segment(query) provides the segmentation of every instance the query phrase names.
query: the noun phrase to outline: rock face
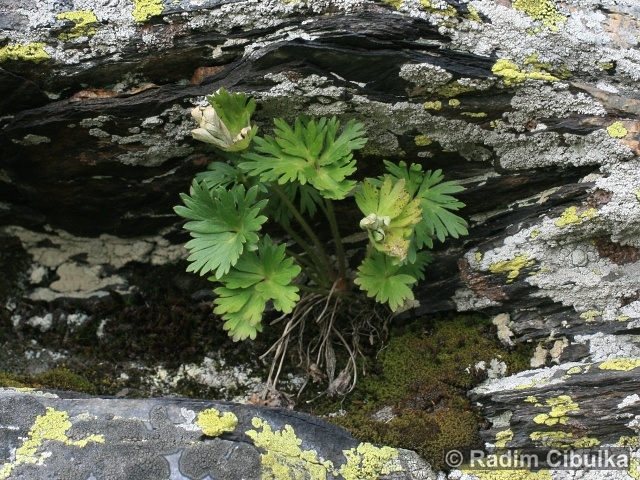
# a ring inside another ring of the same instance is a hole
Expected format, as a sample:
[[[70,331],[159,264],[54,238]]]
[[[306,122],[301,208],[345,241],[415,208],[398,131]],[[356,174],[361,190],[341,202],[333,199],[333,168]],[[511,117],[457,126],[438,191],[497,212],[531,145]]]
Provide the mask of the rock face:
[[[161,265],[181,258],[179,223],[170,209],[195,173],[210,160],[204,146],[190,139],[188,109],[220,86],[253,95],[258,102],[257,123],[266,126],[276,115],[291,119],[300,113],[355,118],[365,123],[370,141],[357,162],[365,173],[376,174],[383,159],[419,162],[463,184],[471,235],[439,247],[428,280],[420,285],[418,314],[442,311],[484,311],[494,316],[504,342],[533,342],[538,347],[531,366],[553,369],[528,372],[554,382],[502,382],[473,393],[496,424],[485,432],[487,441],[496,443],[496,433],[512,430],[509,446],[543,442],[530,422],[559,402],[569,402],[563,424],[552,427],[574,438],[597,438],[602,445],[637,435],[640,404],[632,394],[639,386],[640,265],[639,58],[640,8],[635,0],[495,0],[197,1],[124,0],[101,2],[66,1],[43,7],[42,2],[9,0],[0,7],[0,143],[0,224],[7,243],[19,241],[31,259],[30,284],[25,295],[41,300],[94,295],[106,287],[126,291],[129,285],[118,270],[134,262]],[[615,411],[602,423],[598,411]]]
[[[382,474],[389,479],[435,479],[435,475],[423,461],[412,452],[360,443],[343,430],[315,418],[284,410],[193,400],[176,400],[166,399],[144,400],[81,398],[49,392],[20,392],[0,388],[0,478],[27,478],[31,479],[64,478],[69,480],[93,478],[171,480],[210,478],[257,480],[263,478],[375,478]]]

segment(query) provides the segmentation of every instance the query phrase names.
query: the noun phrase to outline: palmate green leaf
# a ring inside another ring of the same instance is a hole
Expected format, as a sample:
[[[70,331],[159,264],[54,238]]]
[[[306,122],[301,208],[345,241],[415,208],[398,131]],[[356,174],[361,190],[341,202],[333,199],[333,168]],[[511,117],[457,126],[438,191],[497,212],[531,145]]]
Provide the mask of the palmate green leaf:
[[[187,259],[191,262],[186,271],[198,272],[202,275],[213,271],[216,278],[223,277],[238,260],[244,251],[255,249],[259,238],[257,233],[267,218],[259,213],[266,206],[267,200],[256,201],[258,187],[253,187],[246,191],[243,185],[238,185],[229,190],[221,187],[209,189],[206,183],[199,183],[194,180],[189,195],[180,194],[185,206],[173,207],[177,214],[190,220],[184,227],[194,237],[184,246],[192,252]]]
[[[441,169],[434,172],[426,171],[423,181],[417,193],[423,212],[426,233],[430,236],[434,234],[442,243],[447,235],[457,238],[461,235],[468,235],[466,220],[453,213],[466,205],[450,195],[464,190],[464,188],[451,181],[442,182],[443,178]]]
[[[405,188],[405,179],[396,180],[391,177],[386,177],[378,189],[370,179],[364,181],[355,195],[356,202],[365,217],[360,223],[361,228],[367,230],[372,245],[378,250],[398,259],[402,260],[406,258],[415,226],[421,219],[420,200],[414,200]]]
[[[239,182],[240,172],[232,166],[223,162],[212,162],[207,167],[206,171],[197,173],[195,178],[198,183],[206,182],[207,186],[211,189],[214,189],[218,187],[228,187]]]
[[[412,270],[394,263],[392,258],[375,250],[373,250],[371,255],[365,259],[358,269],[357,275],[354,283],[360,286],[361,290],[365,291],[369,297],[374,297],[377,302],[384,303],[388,303],[391,310],[395,312],[399,308],[408,300],[415,299],[410,285],[416,284],[417,278],[407,273]]]
[[[222,286],[214,290],[218,296],[215,300],[216,307],[213,312],[220,315],[225,322],[224,327],[235,341],[254,337],[262,328],[260,322],[268,301],[272,301],[275,309],[284,313],[291,313],[299,299],[298,287],[291,284],[295,277],[299,275],[301,268],[285,255],[285,245],[275,246],[267,235],[255,251],[245,252],[225,276],[220,279]]]
[[[336,138],[340,123],[335,117],[329,120],[323,118],[316,120],[298,116],[292,129],[283,119],[275,119],[275,137],[267,135],[263,138],[255,137],[255,151],[242,155],[245,160],[239,167],[253,176],[259,176],[262,182],[277,181],[280,185],[292,182],[298,182],[303,185],[310,183],[324,198],[335,199],[343,199],[355,185],[355,181],[347,179],[356,169],[352,153],[354,149],[362,148],[366,142],[364,135],[363,125],[352,120],[346,124],[341,134]]]

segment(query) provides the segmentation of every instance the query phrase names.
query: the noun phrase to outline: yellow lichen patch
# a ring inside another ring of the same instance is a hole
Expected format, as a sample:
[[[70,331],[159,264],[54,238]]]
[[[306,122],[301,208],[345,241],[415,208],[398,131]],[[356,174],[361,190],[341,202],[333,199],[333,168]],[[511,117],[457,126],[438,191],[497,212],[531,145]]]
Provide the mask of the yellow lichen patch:
[[[624,322],[628,320],[629,320],[630,317],[625,315],[623,315],[616,317],[616,321]]]
[[[34,464],[44,460],[45,454],[37,455],[38,448],[42,446],[43,442],[48,440],[61,442],[67,445],[81,448],[85,447],[88,443],[104,443],[104,437],[100,435],[90,435],[83,439],[79,440],[71,440],[66,434],[67,430],[72,426],[67,413],[63,411],[58,411],[48,406],[44,415],[38,415],[24,443],[16,450],[14,462],[4,463],[0,469],[0,480],[8,479],[13,469],[22,464]]]
[[[134,0],[134,8],[132,14],[136,22],[143,22],[147,20],[151,17],[163,13],[164,7],[161,0]]]
[[[530,238],[535,238],[539,236],[540,234],[540,232],[537,228],[530,233]]]
[[[469,13],[463,15],[464,18],[480,23],[484,23],[482,19],[479,14],[478,10],[471,5],[467,6]]]
[[[462,469],[462,473],[471,474],[481,480],[553,480],[548,470],[544,470],[532,471],[524,469],[510,468],[501,469],[500,464],[500,460],[496,458],[494,461],[497,467],[493,469],[473,470]],[[485,464],[490,465],[491,459],[492,456],[488,456]]]
[[[586,220],[592,219],[593,217],[597,216],[598,210],[591,208],[578,215],[577,207],[573,206],[566,209],[561,215],[561,217],[554,223],[558,227],[563,227],[572,224],[578,224]]]
[[[202,432],[207,436],[216,437],[225,432],[230,432],[234,431],[238,423],[238,418],[231,412],[226,412],[222,415],[216,408],[211,408],[200,412],[195,422],[195,424],[202,428]]]
[[[510,429],[506,429],[508,430],[501,431],[496,434],[495,445],[496,447],[501,448],[505,448],[507,443],[513,439],[513,431]]]
[[[448,103],[450,105],[448,106],[456,107],[460,105],[460,100],[453,98],[455,99],[450,99]]]
[[[556,8],[552,0],[515,0],[513,3],[513,7],[518,10],[522,11],[534,20],[539,21],[547,28],[554,31],[558,31],[558,25],[567,21],[566,17],[560,14]]]
[[[23,60],[32,61],[36,64],[51,58],[44,50],[45,44],[36,42],[24,45],[20,44],[8,45],[0,48],[0,63],[10,60]]]
[[[483,112],[471,112],[465,111],[467,112],[461,112],[461,115],[463,115],[476,118],[482,118],[487,116],[487,114]]]
[[[562,449],[573,448],[590,448],[601,444],[596,438],[583,436],[575,438],[571,432],[555,431],[535,431],[530,434],[530,438],[545,447],[549,447]]]
[[[498,59],[492,68],[492,72],[496,75],[502,77],[503,82],[507,85],[521,83],[528,79],[554,82],[559,80],[558,77],[535,66],[529,69],[522,69],[515,63],[507,59]]]
[[[637,190],[633,190],[635,191],[633,192],[639,202],[640,200],[640,189],[635,189]]]
[[[614,138],[622,138],[626,136],[628,132],[628,131],[621,122],[617,121],[618,122],[615,122],[606,129],[609,135],[610,136]]]
[[[580,318],[584,319],[587,322],[594,322],[597,316],[601,316],[602,312],[595,310],[589,310],[580,314]]]
[[[268,423],[255,416],[252,420],[252,425],[257,429],[262,429],[262,431],[250,430],[245,432],[253,441],[255,446],[266,450],[261,456],[263,472],[262,479],[285,480],[296,480],[308,478],[312,480],[326,480],[328,472],[333,471],[333,464],[329,461],[320,462],[315,451],[301,449],[302,440],[297,437],[292,427],[288,425],[281,431],[273,431]]]
[[[434,13],[442,15],[446,17],[453,17],[457,16],[457,11],[452,6],[447,4],[446,8],[442,9],[437,7],[429,0],[420,0],[421,5],[423,6],[425,10],[431,13]]]
[[[572,401],[571,397],[566,395],[562,395],[557,397],[553,397],[546,400],[547,405],[551,407],[550,412],[537,415],[533,420],[536,423],[551,426],[558,424],[565,424],[569,418],[567,414],[571,412],[579,410],[578,404]]]
[[[437,93],[448,98],[454,97],[460,94],[475,91],[475,87],[461,85],[457,80],[437,88]]]
[[[392,6],[396,8],[397,9],[399,9],[401,5],[403,0],[383,0],[383,2]]]
[[[67,40],[83,36],[90,36],[96,33],[95,25],[99,23],[99,22],[95,14],[89,10],[79,10],[77,11],[71,11],[58,14],[56,18],[61,20],[66,19],[72,21],[76,25],[67,32],[60,34],[59,38],[63,40]]]
[[[476,262],[478,262],[478,263],[482,260],[483,256],[484,255],[480,252],[476,252],[474,257],[475,257]]]
[[[369,443],[360,443],[358,447],[343,451],[347,461],[339,470],[339,474],[343,476],[345,480],[376,480],[380,476],[402,471],[401,467],[392,461],[398,457],[398,451],[390,447],[377,447]]]
[[[572,368],[568,369],[566,373],[569,375],[573,375],[577,374],[582,373],[582,368],[578,366],[574,366],[576,367],[570,367]]]
[[[432,101],[428,102],[425,102],[423,105],[425,109],[440,110],[441,110],[442,106],[442,102],[438,101],[430,102]]]
[[[415,145],[420,146],[427,146],[433,143],[432,139],[424,135],[419,135],[414,138]]]
[[[621,436],[617,443],[616,444],[617,446],[626,447],[638,448],[640,445],[640,437],[636,436],[633,437],[629,436]]]
[[[525,402],[532,403],[537,403],[538,401],[536,397],[534,396],[527,396],[524,400]]]
[[[640,358],[616,358],[618,359],[608,360],[601,363],[598,368],[602,370],[607,370],[628,371],[633,370],[640,367]]]
[[[600,68],[604,70],[609,70],[613,68],[614,67],[614,63],[610,61],[606,62],[599,62],[595,64]]]
[[[640,480],[640,461],[639,461],[635,458],[631,458],[629,465],[629,469],[627,471],[628,475],[636,480]]]
[[[527,260],[531,256],[526,253],[524,254],[516,254],[513,259],[496,262],[490,266],[490,272],[496,274],[507,274],[507,283],[511,283],[520,274],[520,270],[535,265],[535,260]]]

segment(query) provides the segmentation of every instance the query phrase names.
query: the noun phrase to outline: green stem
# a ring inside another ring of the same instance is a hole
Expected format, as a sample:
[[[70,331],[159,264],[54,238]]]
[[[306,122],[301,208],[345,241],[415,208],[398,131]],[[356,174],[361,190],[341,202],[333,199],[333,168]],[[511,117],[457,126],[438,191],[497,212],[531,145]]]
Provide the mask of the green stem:
[[[302,266],[306,267],[304,270],[305,275],[318,285],[322,286],[326,284],[329,280],[328,278],[321,278],[321,274],[324,272],[317,270],[317,264],[310,260],[297,253],[287,249],[287,253],[294,258],[296,262]]]
[[[312,242],[320,256],[321,262],[326,268],[326,271],[329,272],[331,278],[334,278],[333,270],[331,267],[331,263],[322,244],[309,225],[302,216],[299,211],[276,182],[272,182],[272,188],[281,199],[284,205],[286,205]],[[315,256],[313,251],[308,244],[304,243],[300,245],[310,256]],[[331,280],[327,283],[330,285],[333,283]]]
[[[330,199],[325,199],[326,208],[325,213],[329,221],[337,252],[339,268],[339,274],[341,279],[346,279],[346,258],[341,236],[339,230],[332,202]]]

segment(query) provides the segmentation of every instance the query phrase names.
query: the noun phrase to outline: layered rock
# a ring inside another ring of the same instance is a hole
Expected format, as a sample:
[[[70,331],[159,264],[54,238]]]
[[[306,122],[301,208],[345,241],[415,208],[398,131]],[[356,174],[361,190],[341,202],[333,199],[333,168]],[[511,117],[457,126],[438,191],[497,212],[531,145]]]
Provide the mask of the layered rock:
[[[258,102],[257,123],[267,131],[272,117],[294,118],[299,113],[355,118],[365,123],[370,141],[357,162],[365,174],[377,174],[383,159],[419,162],[463,184],[470,236],[438,247],[428,280],[420,285],[418,314],[442,311],[483,311],[495,316],[505,342],[532,342],[538,347],[531,367],[552,367],[560,382],[519,389],[507,381],[477,392],[489,418],[521,405],[511,419],[536,417],[558,397],[591,398],[594,387],[606,384],[609,393],[576,403],[567,416],[577,415],[583,437],[603,435],[598,412],[624,403],[622,414],[609,417],[602,444],[633,434],[638,403],[625,400],[637,386],[638,326],[640,319],[639,253],[640,183],[638,148],[640,11],[633,0],[576,0],[366,1],[119,1],[90,5],[80,1],[44,7],[38,2],[7,1],[2,8],[0,60],[1,121],[0,220],[5,238],[18,238],[32,259],[30,296],[35,299],[90,295],[109,286],[126,291],[129,285],[117,270],[131,262],[165,263],[181,257],[179,223],[170,209],[195,173],[211,159],[204,147],[189,137],[188,109],[221,86],[253,95]],[[511,428],[514,445],[535,441],[530,423],[511,420],[486,432],[487,442],[496,442],[495,433]],[[624,357],[630,366],[622,380],[601,365]],[[358,222],[345,211],[345,230]]]

